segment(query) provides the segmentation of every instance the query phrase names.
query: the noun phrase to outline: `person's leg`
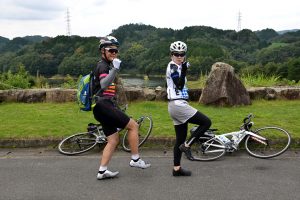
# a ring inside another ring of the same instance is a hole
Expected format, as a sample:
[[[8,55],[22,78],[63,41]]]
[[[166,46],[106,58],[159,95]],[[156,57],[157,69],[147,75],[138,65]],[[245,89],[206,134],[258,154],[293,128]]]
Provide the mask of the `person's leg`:
[[[131,118],[126,127],[127,130],[128,128],[128,140],[130,147],[132,156],[133,155],[137,155],[139,153],[138,150],[139,137],[138,134],[138,124],[132,119]]]
[[[151,164],[140,159],[138,147],[139,143],[138,126],[138,124],[132,119],[130,119],[130,120],[126,126],[126,128],[128,131],[128,140],[131,151],[131,160],[129,164],[132,167],[136,167],[145,169],[151,166]]]
[[[113,178],[114,177],[118,175],[119,173],[118,171],[114,172],[109,171],[107,168],[108,165],[112,157],[113,153],[117,146],[119,142],[119,135],[117,132],[113,134],[108,136],[107,137],[107,143],[104,149],[103,150],[102,156],[100,160],[100,165],[99,170],[97,175],[97,179]]]
[[[199,138],[202,135],[210,128],[212,122],[211,121],[207,116],[198,111],[197,111],[195,115],[188,120],[188,123],[191,123],[199,125],[199,126],[190,137],[187,141],[186,144],[186,146],[190,146],[194,143],[195,139]]]
[[[174,126],[176,135],[176,139],[175,144],[173,149],[174,161],[174,169],[177,170],[180,168],[180,164],[182,153],[179,148],[179,146],[185,142],[187,134],[187,123],[183,123],[185,124],[175,125]]]
[[[182,145],[186,139],[187,133],[187,123],[183,123],[185,124],[176,125],[174,126],[176,134],[176,141],[173,150],[174,155],[174,159],[173,176],[190,176],[191,174],[191,172],[182,168],[181,167],[181,161],[182,153],[180,149],[179,150],[180,145]]]
[[[107,166],[112,157],[113,153],[119,142],[119,135],[117,132],[107,137],[107,143],[104,149],[103,150],[102,157],[100,162],[100,166]]]

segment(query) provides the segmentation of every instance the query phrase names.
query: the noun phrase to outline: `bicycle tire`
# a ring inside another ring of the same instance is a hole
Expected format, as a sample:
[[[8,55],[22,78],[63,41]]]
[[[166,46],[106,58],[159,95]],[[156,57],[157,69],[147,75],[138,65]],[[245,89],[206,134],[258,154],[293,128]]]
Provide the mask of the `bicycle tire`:
[[[289,133],[285,130],[281,128],[277,127],[264,127],[258,129],[254,131],[254,133],[268,139],[264,142],[261,140],[250,135],[247,136],[245,140],[245,147],[248,153],[252,156],[258,158],[270,158],[278,156],[285,152],[289,147],[291,142],[291,137]]]
[[[88,151],[92,149],[96,146],[97,142],[97,135],[93,132],[85,132],[83,133],[78,133],[70,136],[64,139],[59,143],[58,148],[59,152],[65,155],[77,155]]]
[[[215,137],[212,138],[208,137],[200,137],[200,139],[195,142],[191,147],[191,151],[192,155],[193,156],[195,161],[212,161],[218,159],[224,155],[225,155],[226,151],[224,144]]]
[[[136,120],[139,126],[139,142],[138,147],[141,147],[146,141],[150,135],[152,131],[153,126],[153,122],[151,117],[149,116],[142,116]],[[128,130],[126,130],[123,137],[122,142],[122,147],[124,151],[128,152],[132,151],[130,149],[129,143],[127,138],[128,136]]]

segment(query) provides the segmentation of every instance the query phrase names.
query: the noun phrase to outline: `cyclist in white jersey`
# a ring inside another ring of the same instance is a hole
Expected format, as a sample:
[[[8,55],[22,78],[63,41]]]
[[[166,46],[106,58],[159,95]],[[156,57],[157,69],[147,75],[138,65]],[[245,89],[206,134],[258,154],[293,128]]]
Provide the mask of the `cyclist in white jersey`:
[[[173,176],[191,176],[191,171],[183,169],[180,164],[182,153],[183,151],[189,160],[193,160],[190,148],[194,141],[205,133],[205,132],[211,125],[211,120],[206,116],[188,104],[189,95],[188,94],[188,89],[186,85],[187,80],[186,75],[189,64],[186,60],[187,46],[183,41],[177,41],[170,44],[171,60],[167,67],[166,73],[167,91],[169,103],[168,104],[168,110],[171,117],[173,121],[174,126],[176,135],[176,140],[173,151],[174,151],[174,159]],[[199,126],[189,139],[185,142],[187,135],[188,123],[198,124]]]

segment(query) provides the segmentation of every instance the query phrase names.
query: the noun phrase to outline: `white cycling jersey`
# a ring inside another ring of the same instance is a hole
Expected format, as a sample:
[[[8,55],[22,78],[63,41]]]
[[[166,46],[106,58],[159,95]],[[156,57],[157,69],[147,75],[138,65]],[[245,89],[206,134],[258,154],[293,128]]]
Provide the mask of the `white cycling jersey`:
[[[177,65],[175,62],[171,61],[170,61],[167,67],[166,73],[167,91],[168,96],[166,97],[170,100],[172,100],[183,99],[188,100],[189,96],[188,95],[188,89],[186,86],[187,79],[184,77],[185,82],[183,87],[182,88],[178,88],[174,82],[174,80],[178,80],[181,76],[182,75],[181,73],[182,67],[181,65]]]

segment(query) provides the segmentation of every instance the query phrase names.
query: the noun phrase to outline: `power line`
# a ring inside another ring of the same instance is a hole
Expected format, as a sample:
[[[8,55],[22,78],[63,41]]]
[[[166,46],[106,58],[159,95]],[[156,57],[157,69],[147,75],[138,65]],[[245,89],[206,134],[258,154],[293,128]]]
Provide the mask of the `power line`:
[[[241,31],[241,22],[242,18],[240,10],[238,13],[238,23],[237,32]]]
[[[71,36],[71,27],[70,22],[71,24],[70,20],[71,22],[70,17],[70,13],[68,8],[67,10],[66,16],[67,26],[67,35],[70,36]]]

